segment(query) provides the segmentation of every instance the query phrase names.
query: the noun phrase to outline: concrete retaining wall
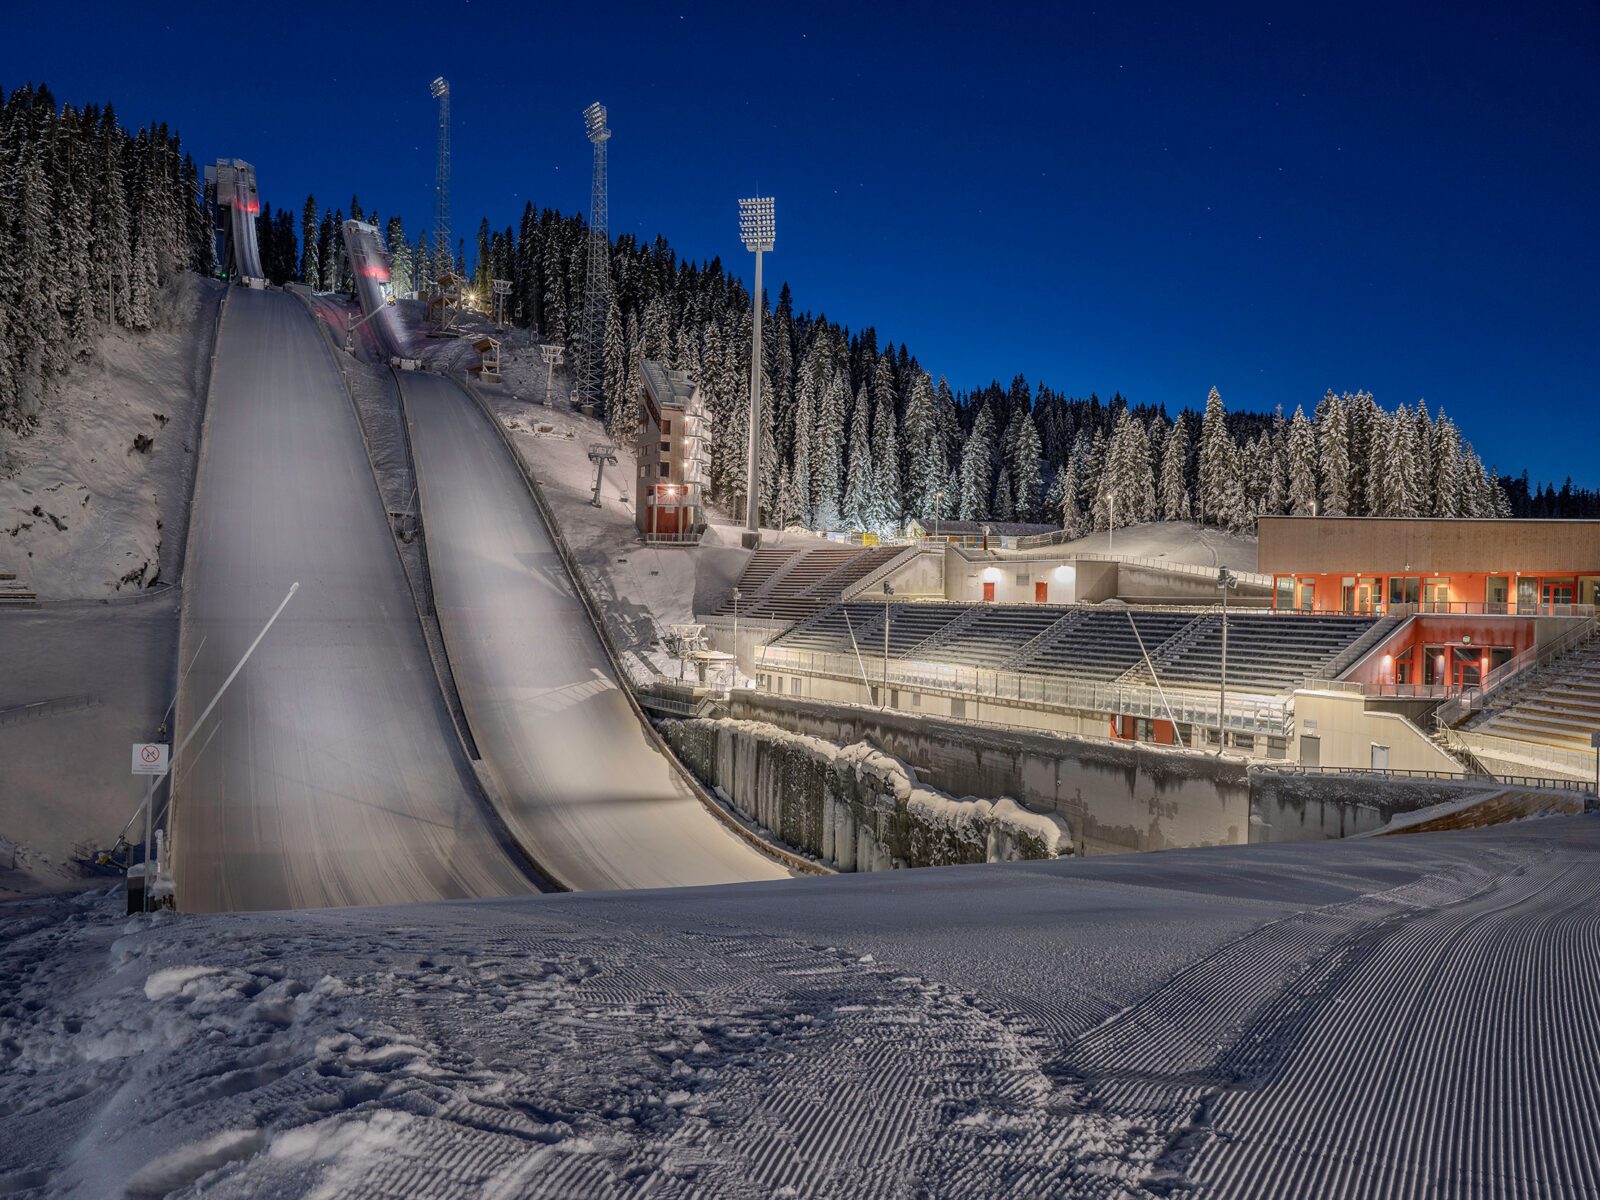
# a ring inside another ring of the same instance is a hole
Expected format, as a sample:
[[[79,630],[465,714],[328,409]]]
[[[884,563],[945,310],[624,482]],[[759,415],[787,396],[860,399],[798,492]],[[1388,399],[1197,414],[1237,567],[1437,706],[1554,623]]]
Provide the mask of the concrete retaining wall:
[[[1029,812],[1010,799],[955,798],[922,785],[904,763],[864,743],[842,747],[817,738],[791,733],[768,723],[727,719],[664,721],[661,731],[678,755],[705,783],[720,790],[741,813],[778,834],[787,843],[846,871],[1053,858],[1073,851],[1066,823],[1054,816]]]
[[[1362,775],[1308,774],[1254,769],[1250,773],[1251,811],[1251,842],[1286,842],[1338,838],[1382,828],[1396,815],[1505,789],[1502,785],[1483,779],[1440,780]]]
[[[1249,840],[1250,808],[1246,763],[1136,744],[1123,745],[976,725],[937,718],[786,698],[758,692],[735,692],[728,705],[731,717],[770,722],[792,732],[843,745],[864,741],[913,766],[919,778],[953,796],[1013,797],[1034,812],[1057,814],[1068,823],[1075,853],[1096,854],[1245,842]]]

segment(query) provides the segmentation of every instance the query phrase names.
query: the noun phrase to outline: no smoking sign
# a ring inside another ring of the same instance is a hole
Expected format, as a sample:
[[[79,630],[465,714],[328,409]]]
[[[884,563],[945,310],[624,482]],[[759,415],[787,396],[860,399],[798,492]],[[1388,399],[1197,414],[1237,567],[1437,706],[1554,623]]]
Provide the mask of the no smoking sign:
[[[132,773],[138,775],[165,775],[168,771],[169,745],[157,743],[135,743],[132,747]]]

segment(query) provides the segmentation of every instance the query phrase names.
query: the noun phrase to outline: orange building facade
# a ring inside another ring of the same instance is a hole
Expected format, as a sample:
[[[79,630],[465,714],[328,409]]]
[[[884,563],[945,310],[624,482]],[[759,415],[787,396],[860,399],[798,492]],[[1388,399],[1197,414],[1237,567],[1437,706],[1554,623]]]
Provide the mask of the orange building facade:
[[[1273,607],[1319,612],[1527,616],[1580,615],[1600,601],[1600,521],[1278,517],[1262,517],[1258,523],[1258,570],[1274,576]]]

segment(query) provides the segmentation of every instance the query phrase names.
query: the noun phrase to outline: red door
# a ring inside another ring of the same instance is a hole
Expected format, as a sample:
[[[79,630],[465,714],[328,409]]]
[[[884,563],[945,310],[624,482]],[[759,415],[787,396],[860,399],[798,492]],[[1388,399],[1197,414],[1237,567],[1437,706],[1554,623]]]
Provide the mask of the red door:
[[[995,584],[992,582],[983,582],[983,601],[988,602],[993,602],[995,598]]]
[[[1035,599],[1036,603],[1047,603],[1048,599],[1048,585],[1047,581],[1039,580],[1035,582]]]

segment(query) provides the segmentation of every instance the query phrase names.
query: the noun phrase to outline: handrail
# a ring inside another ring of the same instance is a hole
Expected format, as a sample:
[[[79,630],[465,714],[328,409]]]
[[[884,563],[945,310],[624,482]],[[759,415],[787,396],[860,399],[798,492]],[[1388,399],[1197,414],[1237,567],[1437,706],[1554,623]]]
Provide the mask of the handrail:
[[[1600,634],[1600,623],[1591,615],[1588,621],[1564,632],[1547,643],[1530,647],[1489,672],[1476,687],[1463,689],[1439,715],[1446,723],[1453,724],[1482,709],[1491,696],[1532,669],[1549,664],[1555,659],[1585,644]]]
[[[1270,760],[1253,765],[1252,769],[1271,773],[1294,774],[1315,774],[1345,776],[1372,776],[1427,779],[1456,782],[1471,782],[1592,794],[1596,794],[1596,785],[1591,781],[1545,776],[1514,776],[1489,773],[1430,771],[1426,770],[1354,767],[1316,766]]]
[[[1459,730],[1444,726],[1438,729],[1446,743],[1463,749],[1476,756],[1485,755],[1526,759],[1579,773],[1584,777],[1594,776],[1596,768],[1596,754],[1592,751],[1572,750],[1530,742],[1475,730]]]
[[[1031,673],[928,662],[924,660],[890,660],[886,675],[881,655],[871,655],[875,666],[865,669],[871,685],[948,691],[967,697],[1074,710],[1168,719],[1214,728],[1221,723],[1236,731],[1288,736],[1293,720],[1287,703],[1281,698],[1251,697],[1248,693],[1231,697],[1220,715],[1215,693],[1170,690],[1164,699],[1152,688],[1052,677]],[[786,669],[850,680],[860,680],[863,668],[850,656],[768,645],[766,666],[772,670]]]

